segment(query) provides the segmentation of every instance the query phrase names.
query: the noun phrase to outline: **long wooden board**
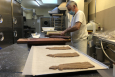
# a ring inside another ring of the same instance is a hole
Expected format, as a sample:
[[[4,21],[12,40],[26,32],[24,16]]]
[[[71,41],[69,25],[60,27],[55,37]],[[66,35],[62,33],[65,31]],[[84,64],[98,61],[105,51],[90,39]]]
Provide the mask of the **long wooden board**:
[[[68,39],[58,38],[21,38],[17,40],[17,43],[23,43],[28,44],[26,43],[33,44],[42,44],[47,45],[54,44],[58,44],[58,45],[62,43],[70,42],[71,40],[72,39]]]
[[[70,36],[49,36],[49,38],[59,38],[70,39]]]

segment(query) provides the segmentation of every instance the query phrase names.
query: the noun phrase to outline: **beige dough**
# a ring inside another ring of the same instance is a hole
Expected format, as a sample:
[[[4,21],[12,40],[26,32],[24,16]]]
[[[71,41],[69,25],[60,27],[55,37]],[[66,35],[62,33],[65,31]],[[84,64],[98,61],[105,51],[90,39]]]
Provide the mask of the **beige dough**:
[[[55,57],[74,57],[79,56],[79,54],[75,52],[73,53],[61,53],[53,54],[49,54],[46,56]]]
[[[54,50],[68,50],[72,48],[68,47],[48,47],[45,49]]]
[[[75,63],[60,64],[59,66],[52,66],[48,68],[50,69],[57,70],[55,69],[61,70],[74,69],[86,69],[96,67],[88,62],[77,62]]]

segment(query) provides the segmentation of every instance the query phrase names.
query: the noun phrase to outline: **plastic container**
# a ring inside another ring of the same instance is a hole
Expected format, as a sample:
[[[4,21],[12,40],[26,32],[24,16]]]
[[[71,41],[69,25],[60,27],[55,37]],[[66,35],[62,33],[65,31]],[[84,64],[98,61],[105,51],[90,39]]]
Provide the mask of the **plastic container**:
[[[33,38],[39,38],[40,36],[40,34],[34,33],[31,34]]]
[[[115,62],[113,65],[113,77],[115,77]]]
[[[93,23],[93,33],[96,33],[96,25],[93,21],[92,25]]]

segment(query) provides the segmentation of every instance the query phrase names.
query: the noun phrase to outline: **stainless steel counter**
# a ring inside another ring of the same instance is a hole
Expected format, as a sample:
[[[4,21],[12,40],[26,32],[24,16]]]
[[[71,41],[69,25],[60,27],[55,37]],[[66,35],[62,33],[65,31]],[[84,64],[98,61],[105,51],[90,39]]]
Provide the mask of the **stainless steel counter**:
[[[93,36],[98,38],[98,39],[108,43],[111,44],[115,45],[115,39],[112,39],[101,37],[98,35],[102,33],[103,32],[97,32],[93,34]]]

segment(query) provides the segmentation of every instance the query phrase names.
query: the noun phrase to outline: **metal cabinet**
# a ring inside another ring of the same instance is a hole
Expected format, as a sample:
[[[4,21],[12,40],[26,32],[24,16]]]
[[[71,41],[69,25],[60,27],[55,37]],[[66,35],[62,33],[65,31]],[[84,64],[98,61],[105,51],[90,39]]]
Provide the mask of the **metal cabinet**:
[[[12,26],[12,22],[11,9],[11,0],[0,0],[0,17],[1,15],[0,19],[3,21],[0,23],[0,47],[4,48],[5,47],[10,45],[13,44],[13,37]]]
[[[5,47],[13,44],[13,34],[12,30],[13,32],[12,25],[12,19],[10,14],[1,14],[3,19],[3,21],[4,22],[0,23],[0,47],[4,48]]]
[[[21,10],[21,5],[15,1],[13,1],[13,11],[12,9],[13,17],[13,31],[14,43],[16,43],[19,38],[22,38],[23,34],[22,29],[23,31],[23,17],[21,13],[22,13]]]
[[[12,28],[12,18],[10,13],[5,14],[1,13],[0,12],[1,17],[3,20],[2,24],[1,22],[0,24],[0,28]]]
[[[0,28],[0,47],[4,48],[5,47],[13,44],[13,37],[12,28]]]
[[[13,24],[13,33],[14,39],[14,43],[16,43],[19,38],[22,38],[23,34],[23,17],[21,16],[15,16],[14,19],[15,20]]]
[[[13,16],[21,16],[22,14],[22,9],[20,4],[14,0],[13,0],[12,4],[12,8]]]
[[[21,12],[22,14],[21,10],[22,12],[21,7],[21,5],[15,1],[13,0],[13,3],[12,0],[0,0],[0,47],[4,48],[5,47],[10,45],[14,43],[16,43],[17,40],[22,37],[22,33],[23,23],[23,18]],[[16,21],[16,25],[14,22],[13,24],[14,18]]]
[[[16,16],[12,17],[14,18],[13,28],[23,28],[23,17],[21,16]]]
[[[14,43],[16,43],[19,38],[22,38],[22,32],[23,32],[22,28],[14,28],[13,37],[14,35]]]
[[[0,0],[0,13],[6,13],[11,14],[11,0]]]

